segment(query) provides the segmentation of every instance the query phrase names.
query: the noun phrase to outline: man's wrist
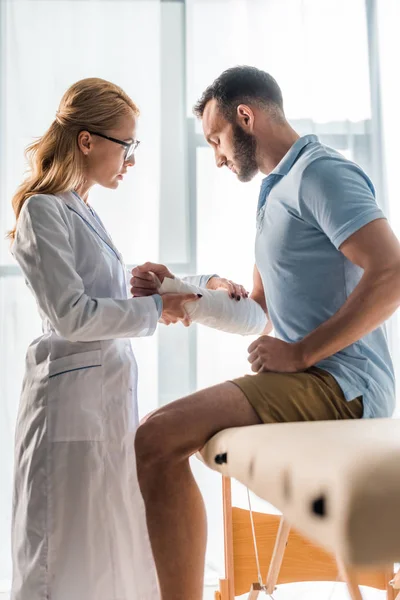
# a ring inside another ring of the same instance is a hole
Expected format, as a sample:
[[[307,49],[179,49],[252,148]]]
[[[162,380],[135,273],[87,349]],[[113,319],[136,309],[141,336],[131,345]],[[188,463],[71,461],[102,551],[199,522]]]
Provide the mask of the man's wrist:
[[[303,371],[309,368],[314,365],[314,361],[309,348],[306,340],[301,340],[295,344],[296,348],[296,358],[298,365],[298,370]]]

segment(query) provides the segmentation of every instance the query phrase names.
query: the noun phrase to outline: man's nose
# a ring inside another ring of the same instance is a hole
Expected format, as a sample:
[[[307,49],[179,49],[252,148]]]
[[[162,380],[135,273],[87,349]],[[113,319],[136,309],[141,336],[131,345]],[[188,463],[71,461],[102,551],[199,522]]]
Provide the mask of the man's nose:
[[[216,153],[215,156],[216,166],[219,168],[225,166],[226,162],[226,157],[222,155]]]

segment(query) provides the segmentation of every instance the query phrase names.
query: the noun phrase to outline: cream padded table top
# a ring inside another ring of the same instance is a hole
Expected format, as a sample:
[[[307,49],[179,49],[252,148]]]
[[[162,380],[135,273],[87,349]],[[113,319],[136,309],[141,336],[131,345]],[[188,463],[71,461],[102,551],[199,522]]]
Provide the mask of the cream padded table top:
[[[270,424],[224,430],[212,438],[202,450],[202,458],[207,465],[224,475],[233,477],[280,510],[288,521],[305,535],[342,558],[349,565],[368,565],[400,561],[400,420],[388,419]]]

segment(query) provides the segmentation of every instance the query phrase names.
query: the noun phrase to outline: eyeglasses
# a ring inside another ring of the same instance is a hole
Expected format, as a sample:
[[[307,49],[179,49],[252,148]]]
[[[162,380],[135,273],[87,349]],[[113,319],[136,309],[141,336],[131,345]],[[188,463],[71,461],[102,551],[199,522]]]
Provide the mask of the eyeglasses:
[[[124,160],[125,162],[130,160],[133,158],[134,154],[140,143],[140,140],[134,140],[131,142],[127,142],[108,136],[104,134],[87,130],[91,135],[95,135],[121,145],[125,147]]]

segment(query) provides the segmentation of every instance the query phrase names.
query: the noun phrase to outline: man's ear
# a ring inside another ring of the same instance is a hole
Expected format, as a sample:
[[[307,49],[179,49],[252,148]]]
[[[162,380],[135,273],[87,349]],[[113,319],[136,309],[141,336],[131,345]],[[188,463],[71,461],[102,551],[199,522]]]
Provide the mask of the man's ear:
[[[253,131],[254,125],[254,113],[251,107],[245,104],[240,104],[237,108],[236,114],[238,123],[243,129],[249,133]]]

